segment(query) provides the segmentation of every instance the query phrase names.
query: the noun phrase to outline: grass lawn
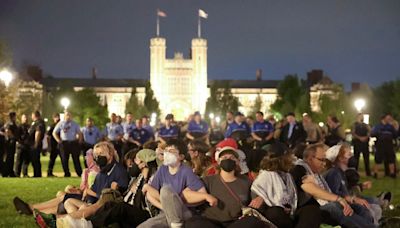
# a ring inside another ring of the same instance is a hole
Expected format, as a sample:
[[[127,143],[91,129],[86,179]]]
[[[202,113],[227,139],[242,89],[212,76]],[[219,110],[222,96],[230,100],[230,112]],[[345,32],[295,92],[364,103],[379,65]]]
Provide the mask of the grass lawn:
[[[0,227],[36,227],[33,216],[24,216],[17,214],[12,202],[13,197],[17,196],[29,203],[35,203],[45,201],[55,197],[57,191],[64,189],[66,185],[70,184],[78,186],[80,182],[80,178],[75,177],[67,178],[60,177],[58,178],[0,178]],[[363,180],[372,180],[373,184],[373,188],[365,191],[365,195],[375,196],[382,191],[392,191],[394,199],[392,203],[395,205],[400,205],[400,183],[399,179],[383,178],[376,180],[372,178],[363,177]],[[55,168],[55,174],[59,176],[63,176],[63,174],[60,162],[58,157]],[[42,158],[42,163],[43,175],[46,176],[48,160],[48,156]],[[389,213],[399,216],[400,210],[396,210]],[[70,164],[71,173],[74,174],[72,162]],[[360,168],[363,169],[362,160]],[[32,170],[30,167],[30,175],[32,175]],[[360,174],[364,174],[362,170]]]

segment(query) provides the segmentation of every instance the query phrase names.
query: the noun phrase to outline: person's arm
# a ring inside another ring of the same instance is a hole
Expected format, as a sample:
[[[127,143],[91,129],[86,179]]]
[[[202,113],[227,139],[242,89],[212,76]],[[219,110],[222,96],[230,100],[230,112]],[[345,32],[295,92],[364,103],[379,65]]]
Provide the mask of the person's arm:
[[[195,139],[194,138],[188,131],[186,134],[186,137],[191,140]]]
[[[79,143],[83,143],[83,136],[82,132],[79,127],[80,126],[77,126],[77,130],[76,135],[77,133]]]
[[[145,184],[142,189],[143,193],[146,194],[146,197],[152,205],[162,210],[163,209],[161,203],[160,199],[160,195],[159,191],[155,189],[155,188],[148,184]]]
[[[251,135],[253,138],[254,139],[258,141],[262,141],[262,138],[258,136],[253,132],[252,131]]]
[[[218,201],[218,199],[213,196],[212,195],[207,193],[206,189],[203,187],[197,191],[194,191],[189,188],[187,188],[183,190],[182,195],[185,200],[188,204],[195,204],[200,202],[207,201],[208,202],[210,206],[216,206]]]
[[[62,122],[59,122],[55,127],[52,134],[54,138],[57,142],[58,143],[60,144],[61,143],[61,139],[59,135],[60,131],[60,123]]]

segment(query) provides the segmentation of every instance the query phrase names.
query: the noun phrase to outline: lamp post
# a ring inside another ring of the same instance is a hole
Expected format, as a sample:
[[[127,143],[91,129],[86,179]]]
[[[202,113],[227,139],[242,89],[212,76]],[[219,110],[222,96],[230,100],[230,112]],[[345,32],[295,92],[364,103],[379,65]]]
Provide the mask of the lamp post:
[[[361,99],[357,99],[354,101],[354,105],[358,112],[361,113],[363,108],[365,107],[366,103],[366,101],[365,100],[360,98]]]
[[[8,87],[13,79],[13,75],[9,70],[5,68],[6,69],[1,70],[0,73],[0,80],[4,83],[6,87]]]

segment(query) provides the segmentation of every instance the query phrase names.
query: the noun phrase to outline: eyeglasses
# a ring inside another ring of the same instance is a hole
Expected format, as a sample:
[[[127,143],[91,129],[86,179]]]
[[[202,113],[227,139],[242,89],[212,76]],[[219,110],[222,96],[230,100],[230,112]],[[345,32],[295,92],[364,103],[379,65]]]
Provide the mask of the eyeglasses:
[[[315,156],[313,157],[323,163],[327,163],[326,162],[325,158],[319,158]]]

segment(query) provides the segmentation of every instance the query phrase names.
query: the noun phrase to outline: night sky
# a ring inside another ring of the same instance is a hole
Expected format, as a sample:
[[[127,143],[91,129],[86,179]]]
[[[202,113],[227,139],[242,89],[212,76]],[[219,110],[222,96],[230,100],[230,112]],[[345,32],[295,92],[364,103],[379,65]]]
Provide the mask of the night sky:
[[[176,51],[182,52],[188,57],[191,39],[197,35],[197,11],[200,7],[209,14],[209,18],[202,21],[203,37],[208,39],[208,74],[210,79],[255,79],[256,68],[261,68],[263,72],[263,79],[281,79],[287,74],[296,73],[303,78],[310,69],[323,69],[334,81],[343,83],[348,87],[352,81],[366,82],[373,86],[378,85],[384,81],[400,78],[400,0],[307,0],[295,1],[273,0],[216,0],[203,1],[181,0],[148,0],[144,1],[122,0],[118,1],[102,0],[83,1],[79,0],[52,1],[26,0],[0,0],[0,39],[8,45],[13,54],[14,68],[19,69],[24,63],[40,65],[46,73],[58,77],[90,77],[92,67],[97,66],[99,78],[149,78],[149,39],[155,36],[156,26],[156,9],[161,8],[169,17],[161,19],[161,35],[167,39],[167,55],[170,59]]]

